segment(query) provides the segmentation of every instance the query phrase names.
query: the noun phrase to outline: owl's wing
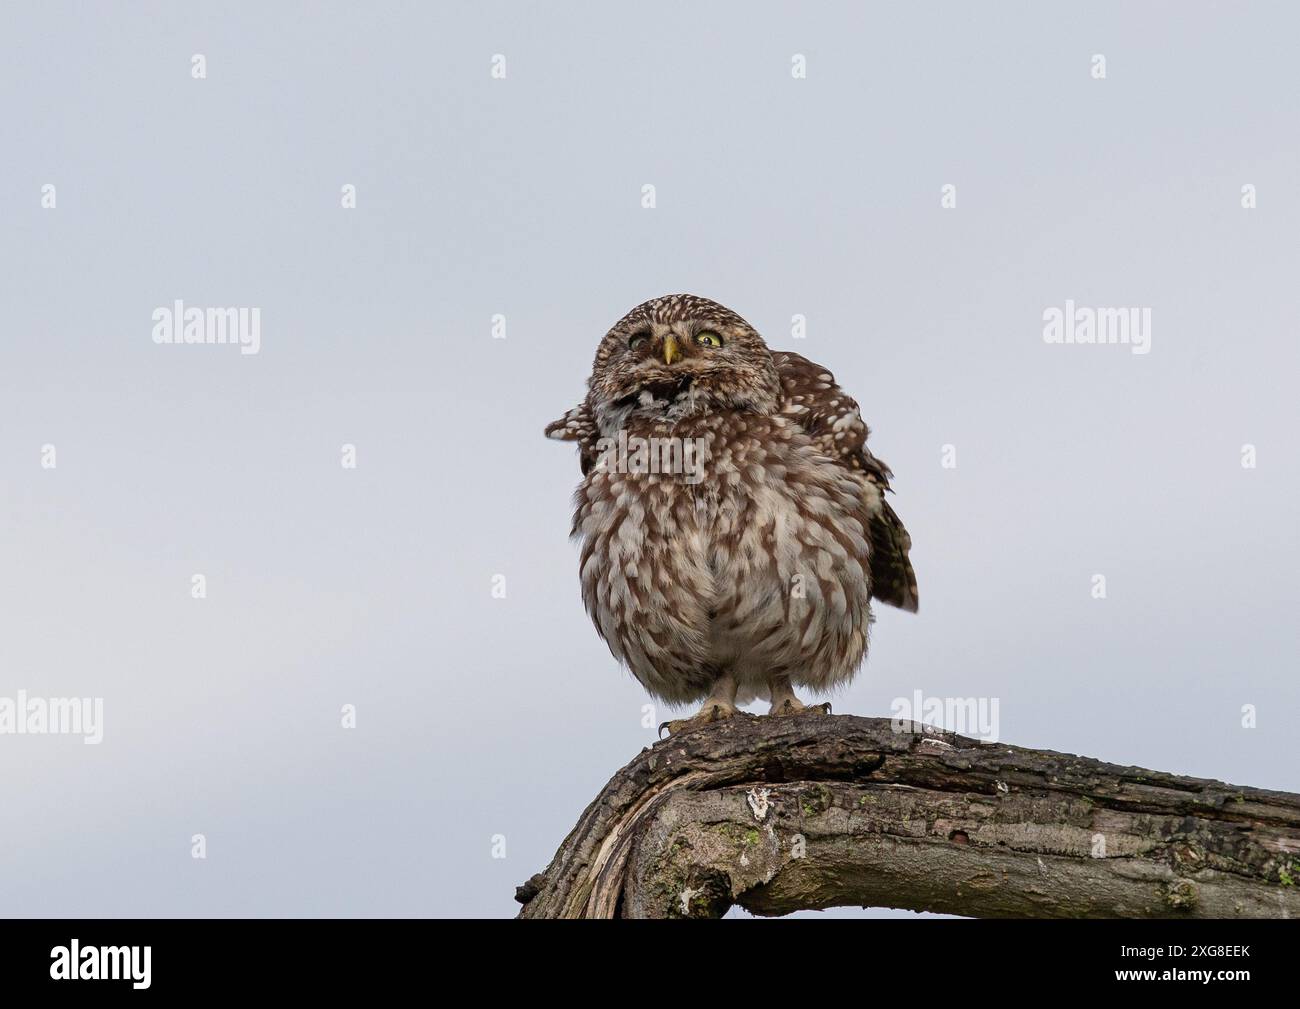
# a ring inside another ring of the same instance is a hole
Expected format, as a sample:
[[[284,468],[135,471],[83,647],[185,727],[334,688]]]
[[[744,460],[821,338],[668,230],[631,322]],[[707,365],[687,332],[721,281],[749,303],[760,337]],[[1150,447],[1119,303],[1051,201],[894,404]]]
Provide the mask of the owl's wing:
[[[919,603],[916,578],[908,556],[912,544],[908,532],[884,496],[893,474],[885,463],[875,457],[865,445],[870,432],[861,418],[857,402],[837,385],[831,372],[794,352],[773,352],[773,357],[783,388],[782,415],[799,424],[825,454],[858,472],[879,488],[878,505],[870,501],[870,522],[872,595],[887,604],[915,613]]]
[[[562,417],[548,424],[545,430],[545,437],[556,440],[573,441],[578,442],[581,471],[584,477],[596,462],[599,456],[597,444],[599,437],[599,432],[586,400],[571,409]]]

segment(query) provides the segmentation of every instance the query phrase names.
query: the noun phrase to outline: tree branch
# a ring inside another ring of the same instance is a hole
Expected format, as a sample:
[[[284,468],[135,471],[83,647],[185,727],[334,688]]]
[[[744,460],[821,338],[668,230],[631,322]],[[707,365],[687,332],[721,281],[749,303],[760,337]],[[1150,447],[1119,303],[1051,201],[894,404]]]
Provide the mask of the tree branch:
[[[889,720],[844,716],[740,717],[682,733],[646,749],[614,776],[583,814],[547,868],[518,889],[522,918],[719,917],[735,903],[760,916],[845,905],[895,907],[981,917],[1300,917],[1300,795],[1235,786],[1063,754],[978,741],[909,723],[895,732]]]

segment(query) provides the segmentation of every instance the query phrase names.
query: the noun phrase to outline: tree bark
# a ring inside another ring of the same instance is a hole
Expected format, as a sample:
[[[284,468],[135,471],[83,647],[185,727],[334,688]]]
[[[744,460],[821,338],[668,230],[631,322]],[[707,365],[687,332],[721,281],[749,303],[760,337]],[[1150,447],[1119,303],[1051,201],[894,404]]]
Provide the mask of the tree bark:
[[[518,889],[522,918],[721,917],[734,903],[760,916],[847,905],[902,908],[978,917],[1300,917],[1300,795],[1231,785],[1052,752],[984,742],[910,723],[846,716],[743,716],[687,731],[644,750],[615,776],[585,811],[547,868]]]

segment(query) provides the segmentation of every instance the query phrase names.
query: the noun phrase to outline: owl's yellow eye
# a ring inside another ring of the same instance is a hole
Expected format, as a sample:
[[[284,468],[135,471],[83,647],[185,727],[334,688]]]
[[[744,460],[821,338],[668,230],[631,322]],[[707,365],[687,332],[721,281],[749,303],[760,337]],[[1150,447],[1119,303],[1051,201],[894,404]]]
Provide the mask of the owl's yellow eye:
[[[646,335],[642,333],[632,335],[628,342],[629,349],[634,350],[638,349],[646,344],[648,339]]]
[[[695,339],[698,344],[714,347],[719,347],[723,346],[723,340],[717,333],[705,330],[696,334]]]

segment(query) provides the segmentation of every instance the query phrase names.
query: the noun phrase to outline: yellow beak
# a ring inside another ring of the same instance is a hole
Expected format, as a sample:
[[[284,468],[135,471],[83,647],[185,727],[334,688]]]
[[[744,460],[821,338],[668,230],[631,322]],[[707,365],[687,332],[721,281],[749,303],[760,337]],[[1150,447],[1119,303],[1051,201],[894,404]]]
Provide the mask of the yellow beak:
[[[672,365],[674,361],[681,358],[681,354],[680,347],[674,335],[670,334],[665,338],[663,349],[665,364]]]

